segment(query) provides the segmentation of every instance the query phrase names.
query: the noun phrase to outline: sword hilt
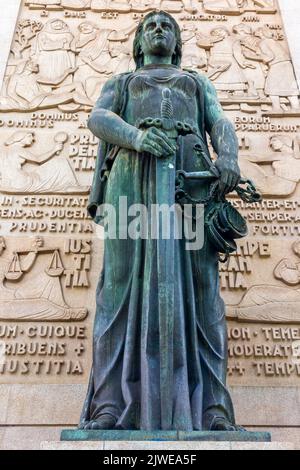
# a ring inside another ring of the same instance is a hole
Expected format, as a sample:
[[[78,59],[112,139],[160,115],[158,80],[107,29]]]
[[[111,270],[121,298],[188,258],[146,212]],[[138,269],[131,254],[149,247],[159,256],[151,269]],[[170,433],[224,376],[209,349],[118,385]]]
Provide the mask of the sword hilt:
[[[174,113],[173,107],[171,99],[171,92],[169,88],[165,88],[162,92],[162,96],[163,98],[161,104],[161,115],[162,119],[166,119],[170,120],[173,119]]]

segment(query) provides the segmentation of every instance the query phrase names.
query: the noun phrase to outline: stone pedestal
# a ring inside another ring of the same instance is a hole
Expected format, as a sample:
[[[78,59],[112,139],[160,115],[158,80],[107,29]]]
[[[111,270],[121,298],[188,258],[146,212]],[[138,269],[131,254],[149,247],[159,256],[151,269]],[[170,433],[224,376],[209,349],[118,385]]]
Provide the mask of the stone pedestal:
[[[223,451],[236,450],[295,450],[294,444],[282,442],[237,442],[221,441],[217,442],[207,441],[76,441],[46,442],[41,443],[41,450],[69,450],[73,451],[78,450],[113,451],[156,451],[184,451],[221,450]]]
[[[271,442],[271,434],[267,432],[219,432],[196,431],[191,432],[181,431],[151,431],[129,430],[74,430],[66,429],[61,432],[61,442],[77,442],[110,441],[147,442],[175,442],[179,443],[186,442],[192,442],[196,443],[201,442]]]
[[[215,450],[294,450],[294,444],[281,442],[271,442],[271,434],[266,432],[201,432],[163,431],[150,432],[146,431],[96,431],[73,430],[62,430],[60,442],[41,442],[41,450],[91,450],[114,451],[129,451],[148,450],[167,451],[171,450],[186,451]]]

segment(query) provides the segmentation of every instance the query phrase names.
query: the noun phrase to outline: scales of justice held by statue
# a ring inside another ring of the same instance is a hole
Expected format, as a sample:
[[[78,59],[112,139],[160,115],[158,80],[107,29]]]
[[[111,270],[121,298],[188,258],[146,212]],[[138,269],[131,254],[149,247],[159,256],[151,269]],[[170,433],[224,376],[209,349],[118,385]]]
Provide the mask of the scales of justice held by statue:
[[[226,256],[237,248],[235,240],[248,234],[244,219],[224,197],[234,190],[247,202],[261,199],[251,182],[241,180],[238,162],[238,144],[233,125],[225,116],[211,81],[203,75],[180,68],[182,47],[180,29],[173,17],[163,11],[154,11],[145,16],[136,31],[133,54],[136,65],[136,71],[115,76],[106,83],[89,119],[89,129],[101,140],[88,211],[97,223],[104,223],[103,203],[111,205],[118,215],[120,197],[126,197],[128,206],[142,203],[147,209],[153,204],[204,206],[204,242],[201,249],[188,250],[184,239],[177,239],[171,229],[169,238],[163,237],[159,228],[159,237],[106,237],[103,268],[96,293],[97,305],[94,329],[92,370],[79,428],[89,430],[125,430],[240,431],[240,427],[236,425],[231,397],[226,387],[227,357],[227,338],[224,301],[220,298],[218,265],[221,253]],[[218,157],[214,164],[208,151],[207,134]],[[106,217],[107,226],[111,221]]]

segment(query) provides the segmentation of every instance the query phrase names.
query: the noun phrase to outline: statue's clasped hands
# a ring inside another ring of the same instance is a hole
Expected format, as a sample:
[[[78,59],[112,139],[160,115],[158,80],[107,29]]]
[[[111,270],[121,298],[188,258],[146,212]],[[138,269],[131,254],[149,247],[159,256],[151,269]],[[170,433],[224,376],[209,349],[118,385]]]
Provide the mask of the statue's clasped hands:
[[[158,129],[154,127],[151,127],[145,130],[140,130],[136,139],[135,146],[135,150],[140,153],[141,152],[147,152],[159,158],[164,157],[175,154],[176,150],[176,144],[174,140],[167,136],[167,134],[162,130]]]

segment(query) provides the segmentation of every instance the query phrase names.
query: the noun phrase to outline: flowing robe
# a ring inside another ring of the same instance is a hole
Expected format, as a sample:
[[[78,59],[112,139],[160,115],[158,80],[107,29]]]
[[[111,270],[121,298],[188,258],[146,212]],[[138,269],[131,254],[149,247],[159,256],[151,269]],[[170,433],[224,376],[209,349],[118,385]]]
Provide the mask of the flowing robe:
[[[113,415],[117,421],[117,429],[161,430],[160,364],[158,302],[157,241],[150,238],[134,240],[133,239],[106,239],[103,269],[96,294],[97,306],[94,330],[93,364],[87,396],[83,409],[80,426],[106,413]],[[234,423],[233,407],[226,387],[227,353],[227,340],[224,303],[219,294],[218,255],[206,238],[203,249],[196,251],[186,251],[184,239],[175,241],[175,271],[176,275],[174,321],[173,396],[169,397],[173,406],[172,429],[189,430],[205,428],[210,414],[222,416]],[[157,68],[145,67],[134,73],[112,79],[110,84],[115,82],[115,101],[111,109],[132,125],[137,125],[140,119],[148,117],[160,118],[160,103],[163,88],[168,87],[171,91],[171,96],[175,119],[194,125],[195,133],[182,138],[181,157],[176,157],[176,167],[189,171],[202,170],[206,164],[193,153],[194,144],[199,142],[208,155],[205,126],[224,116],[214,91],[215,102],[205,104],[205,87],[212,87],[206,77],[183,71],[173,65]],[[102,201],[114,205],[118,215],[119,196],[127,196],[129,208],[132,203],[143,203],[148,209],[156,200],[156,158],[150,155],[102,144],[90,200],[90,213],[96,217],[96,207]],[[101,108],[102,102],[101,96],[94,109]],[[207,191],[204,185],[200,190]]]

